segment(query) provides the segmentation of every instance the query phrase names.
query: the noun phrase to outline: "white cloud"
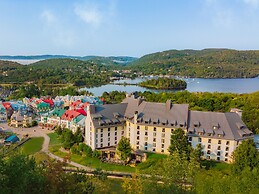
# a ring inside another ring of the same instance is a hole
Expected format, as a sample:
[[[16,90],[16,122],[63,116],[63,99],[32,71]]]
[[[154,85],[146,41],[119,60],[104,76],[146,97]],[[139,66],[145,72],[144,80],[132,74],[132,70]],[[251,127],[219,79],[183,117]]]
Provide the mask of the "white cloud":
[[[254,7],[258,7],[259,3],[259,0],[243,0],[244,2],[245,3],[249,5]]]
[[[57,21],[57,18],[56,17],[52,12],[48,10],[44,10],[41,15],[41,17],[44,21],[45,22],[49,25],[51,25]]]
[[[74,7],[74,12],[76,16],[86,24],[95,27],[99,27],[104,24],[111,23],[112,20],[115,15],[116,11],[116,0],[112,0],[100,2],[99,0],[99,2],[88,0],[86,1],[82,2],[84,3],[76,4]]]
[[[102,19],[103,17],[101,13],[97,8],[96,6],[86,6],[82,7],[78,5],[77,5],[74,10],[75,14],[82,20],[87,24],[93,25],[94,26],[98,26],[102,23]]]

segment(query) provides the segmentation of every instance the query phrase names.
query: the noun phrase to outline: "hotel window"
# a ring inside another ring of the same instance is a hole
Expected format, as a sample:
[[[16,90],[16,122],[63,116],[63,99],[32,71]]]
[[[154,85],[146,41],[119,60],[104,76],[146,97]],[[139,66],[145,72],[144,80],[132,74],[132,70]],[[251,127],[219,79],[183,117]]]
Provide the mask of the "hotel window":
[[[171,133],[173,133],[174,129],[171,129]]]
[[[220,157],[217,157],[217,160],[220,161]]]
[[[121,135],[124,135],[124,131],[121,131]]]
[[[218,140],[218,144],[221,144],[221,140]]]
[[[225,158],[225,162],[229,161],[228,160],[228,158]]]
[[[156,127],[154,127],[153,131],[156,131]]]
[[[153,152],[157,151],[155,150],[157,149],[153,148]]]
[[[117,137],[115,137],[115,140],[117,140]]]
[[[226,145],[229,145],[229,141],[226,141]]]
[[[110,146],[110,143],[108,143],[108,146]]]
[[[210,154],[211,153],[209,149],[207,152],[207,154]]]
[[[101,129],[101,134],[103,131],[103,129]]]
[[[143,144],[146,146],[149,144],[146,142]]]
[[[208,139],[208,143],[211,143],[211,139]]]
[[[229,151],[229,147],[226,147],[226,151]]]
[[[164,143],[165,143],[165,139],[161,139],[161,142]]]
[[[165,128],[164,129],[163,127],[162,132],[165,132]]]
[[[148,130],[148,126],[145,126],[145,130]]]
[[[140,131],[137,131],[138,136],[140,133]]]
[[[207,156],[208,161],[210,158],[210,156]]]
[[[103,142],[103,139],[100,139],[101,142]]]
[[[161,147],[164,148],[164,144],[162,144]]]
[[[146,150],[147,150],[147,147],[143,148]]]
[[[139,141],[137,141],[136,144],[139,145]]]
[[[201,142],[203,140],[200,138],[198,138],[198,142]]]
[[[145,132],[146,137],[148,134],[148,132]]]
[[[153,147],[156,147],[156,143],[153,143]]]
[[[117,144],[117,141],[115,141],[115,144]]]
[[[225,153],[226,158],[228,155],[228,153]]]
[[[100,147],[103,147],[103,144],[100,144]]]
[[[138,127],[137,125],[137,129],[140,129],[139,125]]]
[[[110,131],[110,128],[108,128],[108,131]]]
[[[117,127],[115,127],[115,131],[117,131]]]
[[[136,146],[136,149],[139,149],[139,146]]]
[[[156,138],[153,138],[153,142],[156,142]]]
[[[110,133],[108,133],[108,136],[110,136]]]
[[[165,136],[165,133],[162,133],[162,138],[166,137]]]
[[[96,139],[96,143],[98,143],[98,139]]]
[[[154,138],[156,135],[156,133],[153,133]]]
[[[108,138],[108,141],[110,141],[110,138]]]
[[[220,154],[220,150],[219,152],[218,150],[217,155],[220,156],[221,152]]]
[[[148,141],[148,137],[145,137],[145,141]]]
[[[162,148],[161,152],[164,153],[164,150]]]
[[[218,146],[218,150],[221,150],[221,146]]]
[[[192,141],[192,137],[189,137],[188,140],[191,141]]]
[[[117,135],[117,132],[115,132],[115,135]]]
[[[137,136],[137,140],[139,140],[139,136]]]
[[[96,138],[98,138],[98,134],[96,134]]]
[[[208,149],[211,149],[211,145],[208,145]]]

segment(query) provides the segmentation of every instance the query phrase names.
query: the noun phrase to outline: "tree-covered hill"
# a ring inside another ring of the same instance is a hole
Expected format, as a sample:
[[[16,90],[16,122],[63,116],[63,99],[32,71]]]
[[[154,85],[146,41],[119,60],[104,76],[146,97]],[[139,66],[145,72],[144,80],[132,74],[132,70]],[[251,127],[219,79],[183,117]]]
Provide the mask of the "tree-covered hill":
[[[39,84],[72,84],[78,86],[82,85],[89,86],[95,86],[103,84],[109,82],[109,70],[112,67],[94,63],[80,60],[72,59],[49,59],[34,63],[30,65],[17,65],[10,69],[6,70],[0,69],[0,83],[22,83],[27,82]]]
[[[0,61],[0,72],[3,73],[3,71],[11,70],[19,67],[22,66],[22,65],[16,62],[1,60]]]
[[[135,61],[129,64],[128,68],[129,68],[136,72],[141,72],[146,75],[149,74],[169,74],[173,75],[194,77],[209,78],[236,78],[255,77],[259,75],[259,51],[241,51],[225,49],[206,49],[202,50],[172,50],[150,54],[146,55]]]

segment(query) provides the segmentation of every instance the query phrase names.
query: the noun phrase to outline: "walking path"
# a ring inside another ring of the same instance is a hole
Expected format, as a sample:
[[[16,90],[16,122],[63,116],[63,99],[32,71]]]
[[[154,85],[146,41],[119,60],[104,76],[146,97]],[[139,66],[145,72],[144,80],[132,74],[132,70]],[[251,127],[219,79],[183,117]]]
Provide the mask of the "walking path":
[[[26,135],[27,135],[30,137],[43,137],[44,139],[44,140],[41,151],[45,153],[50,157],[59,161],[64,161],[64,158],[58,156],[53,154],[48,150],[50,141],[50,137],[46,134],[51,133],[53,132],[46,129],[42,129],[42,128],[38,126],[29,128],[16,128],[8,126],[7,123],[1,123],[0,126],[2,128],[5,130],[9,130],[17,134],[20,138],[20,139]],[[88,171],[92,171],[96,170],[96,169],[85,166],[72,161],[67,161],[67,163],[78,168],[82,170]],[[108,172],[110,173],[119,174],[123,174],[123,171],[122,173],[118,172]],[[129,174],[128,172],[127,174]]]

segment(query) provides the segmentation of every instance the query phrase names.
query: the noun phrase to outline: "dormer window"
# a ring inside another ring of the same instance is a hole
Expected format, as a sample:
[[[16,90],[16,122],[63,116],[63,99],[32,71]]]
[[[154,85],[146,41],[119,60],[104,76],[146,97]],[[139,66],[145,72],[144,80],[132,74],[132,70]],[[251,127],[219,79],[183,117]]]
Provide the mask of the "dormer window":
[[[200,122],[198,121],[196,121],[193,123],[194,127],[200,127]]]

